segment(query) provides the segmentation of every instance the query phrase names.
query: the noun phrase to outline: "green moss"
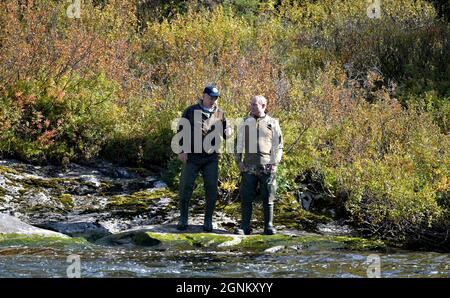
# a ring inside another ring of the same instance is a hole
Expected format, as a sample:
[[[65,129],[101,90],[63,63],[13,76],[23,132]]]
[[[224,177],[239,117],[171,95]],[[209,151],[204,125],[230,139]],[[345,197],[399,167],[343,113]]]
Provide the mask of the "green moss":
[[[376,240],[372,240],[354,237],[325,236],[317,235],[300,236],[278,235],[267,236],[261,235],[254,235],[243,238],[238,247],[251,251],[263,251],[268,248],[276,246],[287,246],[285,247],[300,245],[303,249],[324,250],[330,249],[349,250],[385,250],[386,246],[382,241]]]
[[[35,247],[56,246],[60,247],[64,247],[70,245],[81,245],[86,246],[90,244],[83,238],[66,238],[54,236],[33,235],[17,234],[0,234],[0,247],[20,246]]]
[[[254,251],[258,251],[266,249],[274,246],[283,245],[294,245],[294,239],[299,237],[294,237],[286,235],[273,235],[269,236],[263,235],[252,235],[250,236],[244,237],[238,247],[248,250]]]
[[[105,196],[111,196],[111,195],[119,193],[123,191],[123,186],[121,183],[113,181],[111,182],[101,181],[101,183],[100,187],[98,191],[99,194]]]
[[[291,229],[297,229],[311,231],[316,231],[318,223],[328,223],[332,221],[332,219],[326,216],[317,214],[304,210],[301,206],[297,199],[293,194],[289,193],[285,193],[280,196],[280,200],[275,203],[275,216],[274,221],[276,225],[283,225]]]
[[[383,242],[376,240],[372,240],[354,237],[342,237],[315,235],[299,236],[295,236],[279,234],[275,235],[252,235],[248,236],[228,235],[209,233],[159,233],[142,230],[144,231],[134,231],[108,236],[100,240],[99,244],[119,245],[130,244],[142,246],[157,246],[169,249],[180,250],[196,248],[212,248],[215,250],[226,250],[241,251],[255,253],[263,253],[266,249],[277,246],[282,246],[287,249],[280,252],[282,253],[287,252],[291,253],[294,248],[296,252],[300,246],[300,250],[355,250],[362,251],[373,250],[382,251],[386,250],[386,246]],[[225,246],[219,245],[228,242]]]
[[[96,183],[89,181],[84,178],[75,178],[73,179],[69,179],[67,180],[71,182],[69,183],[75,184],[79,186],[85,186],[97,188]],[[100,188],[102,187],[104,183],[102,182],[100,182]]]
[[[0,199],[1,201],[2,197],[6,195],[7,193],[5,189],[1,187],[0,188]]]
[[[275,218],[274,220],[276,225],[283,225],[291,229],[297,229],[311,231],[316,231],[318,223],[328,223],[332,221],[332,219],[322,215],[318,215],[299,208],[293,210],[279,209],[275,211]]]
[[[216,246],[222,243],[233,240],[233,237],[209,233],[186,233],[182,234],[168,233],[158,233],[146,232],[151,238],[159,240],[163,245],[174,246],[179,246],[202,247],[207,247]]]
[[[64,179],[58,178],[49,178],[45,179],[39,178],[28,178],[21,180],[21,183],[31,187],[39,187],[44,188],[61,189],[60,183],[65,181]]]
[[[7,173],[12,174],[19,175],[21,174],[17,171],[15,169],[4,166],[1,166],[0,164],[0,173]]]
[[[232,237],[228,236],[206,233],[188,233],[184,234],[170,233],[160,233],[144,231],[132,231],[108,236],[98,241],[99,244],[118,245],[123,245],[132,244],[140,246],[155,246],[161,244],[164,248],[181,249],[192,249],[192,247],[216,247],[220,244],[234,239]]]
[[[73,200],[71,195],[69,194],[63,194],[58,198],[61,203],[68,209],[72,209],[74,206]]]
[[[22,196],[26,194],[27,192],[27,190],[22,188],[20,189],[18,189],[18,193]]]
[[[140,209],[147,209],[151,205],[153,200],[162,198],[166,197],[171,198],[175,198],[176,194],[168,190],[164,189],[154,189],[150,191],[139,191],[129,195],[121,196],[113,196],[109,201],[107,207],[111,208],[122,207],[130,207]]]

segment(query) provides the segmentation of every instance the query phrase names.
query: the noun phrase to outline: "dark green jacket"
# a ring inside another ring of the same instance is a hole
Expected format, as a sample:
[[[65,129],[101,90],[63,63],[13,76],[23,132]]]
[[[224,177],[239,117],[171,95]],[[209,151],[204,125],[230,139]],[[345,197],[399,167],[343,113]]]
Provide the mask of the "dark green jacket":
[[[198,103],[194,105],[190,106],[183,112],[182,117],[189,120],[191,128],[190,138],[191,142],[191,148],[187,155],[189,160],[200,158],[218,156],[218,152],[212,151],[206,153],[203,143],[206,137],[211,134],[218,124],[221,123],[222,128],[220,132],[215,132],[220,134],[221,138],[211,140],[211,145],[215,148],[220,148],[221,144],[221,139],[222,138],[225,138],[225,131],[227,124],[224,112],[219,108],[215,107],[212,112],[206,111],[201,107],[201,98]],[[194,131],[195,127],[201,127],[201,152],[196,152],[194,146]],[[195,120],[196,120],[194,116],[196,112],[201,114],[200,121],[196,126]],[[181,132],[181,127],[178,127],[178,132]],[[179,145],[183,145],[183,140],[181,140]],[[219,140],[218,144],[214,141]]]

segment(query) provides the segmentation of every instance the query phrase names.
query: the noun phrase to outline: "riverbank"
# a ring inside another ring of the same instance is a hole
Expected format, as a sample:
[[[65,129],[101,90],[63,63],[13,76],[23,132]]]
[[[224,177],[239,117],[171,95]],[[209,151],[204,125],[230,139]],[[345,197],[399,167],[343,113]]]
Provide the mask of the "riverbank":
[[[131,231],[139,231],[147,239],[151,233],[163,233],[172,239],[178,232],[173,228],[177,221],[179,214],[177,204],[177,193],[160,180],[160,174],[141,168],[119,167],[104,161],[88,166],[73,163],[64,168],[50,165],[44,166],[33,165],[13,160],[0,160],[0,212],[12,215],[28,224],[74,237],[83,238],[93,243],[102,239],[119,239]],[[275,236],[276,241],[269,240],[280,252],[308,239],[314,242],[328,241],[340,249],[385,249],[394,245],[379,240],[360,238],[357,232],[349,226],[331,218],[304,210],[301,203],[293,196],[285,195],[277,203],[275,223],[280,235]],[[232,231],[238,226],[240,215],[238,202],[219,200],[214,217],[214,232],[217,237],[231,237],[235,240]],[[204,200],[194,197],[191,202],[190,227],[186,235],[196,235],[201,231],[200,226],[203,221]],[[255,228],[254,235],[258,239],[255,243],[264,242],[266,237],[262,236],[261,216],[256,209],[252,224]],[[207,238],[215,243],[214,237]],[[264,249],[270,249],[267,245],[263,245]]]
[[[178,215],[177,193],[160,180],[159,174],[140,168],[118,167],[103,161],[94,166],[83,166],[71,163],[66,169],[53,166],[38,166],[11,160],[2,160],[0,164],[0,212],[11,214],[30,224],[63,233],[72,236],[80,236],[92,241],[111,234],[146,225],[169,225],[177,223]],[[351,235],[355,233],[347,226],[337,226],[329,218],[304,211],[293,196],[278,204],[277,229],[282,230],[301,230],[303,226],[326,235]],[[229,202],[219,199],[214,217],[214,228],[230,232],[237,227],[240,215],[240,203],[233,201]],[[204,203],[202,197],[194,197],[191,202],[190,225],[202,224]],[[255,234],[261,230],[260,213],[256,209],[254,219]]]
[[[82,277],[366,277],[369,256],[378,256],[383,263],[383,277],[448,277],[450,258],[448,254],[406,251],[379,240],[362,238],[348,225],[302,209],[301,202],[296,202],[293,196],[284,197],[282,202],[278,202],[276,227],[280,233],[272,236],[262,235],[261,223],[257,213],[253,223],[255,230],[253,235],[248,236],[232,234],[239,221],[238,203],[221,201],[217,204],[213,233],[203,233],[202,226],[204,201],[193,198],[189,228],[184,234],[174,228],[178,218],[177,194],[161,181],[159,174],[143,169],[120,167],[104,162],[91,166],[72,164],[65,168],[32,165],[12,160],[1,160],[0,165],[0,214],[0,263],[3,277],[65,277],[68,264],[67,256],[75,255],[81,258]]]

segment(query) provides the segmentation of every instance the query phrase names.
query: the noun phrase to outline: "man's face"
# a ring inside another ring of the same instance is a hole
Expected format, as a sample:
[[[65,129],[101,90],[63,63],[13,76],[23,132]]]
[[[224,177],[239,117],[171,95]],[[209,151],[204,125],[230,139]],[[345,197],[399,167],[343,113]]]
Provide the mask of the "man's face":
[[[261,103],[260,101],[255,98],[253,99],[252,100],[250,106],[250,112],[251,114],[259,117],[260,116],[264,115],[266,107],[266,105]]]
[[[203,105],[206,107],[211,108],[217,101],[218,97],[213,97],[205,93],[203,95]]]

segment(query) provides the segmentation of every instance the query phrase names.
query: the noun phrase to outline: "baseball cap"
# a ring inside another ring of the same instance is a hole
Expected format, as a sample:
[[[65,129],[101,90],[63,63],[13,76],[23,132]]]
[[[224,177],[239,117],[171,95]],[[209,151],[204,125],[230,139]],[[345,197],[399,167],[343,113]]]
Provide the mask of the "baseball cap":
[[[218,89],[213,85],[210,85],[206,86],[203,93],[205,93],[212,97],[219,97],[220,95],[220,93]]]

